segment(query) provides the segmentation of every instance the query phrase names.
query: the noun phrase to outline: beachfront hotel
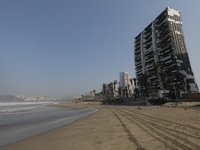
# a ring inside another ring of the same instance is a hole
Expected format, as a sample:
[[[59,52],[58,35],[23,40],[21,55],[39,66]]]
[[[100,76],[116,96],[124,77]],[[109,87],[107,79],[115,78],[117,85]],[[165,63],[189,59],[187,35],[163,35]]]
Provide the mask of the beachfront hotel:
[[[194,74],[191,67],[188,54],[185,43],[184,38],[182,27],[182,23],[180,11],[168,7],[153,21],[140,33],[135,37],[134,56],[135,67],[137,83],[140,91],[140,95],[156,97],[161,97],[180,98],[182,93],[198,92],[199,90],[195,80]]]
[[[120,72],[119,74],[120,78],[119,85],[121,92],[119,93],[123,93],[123,90],[126,90],[129,98],[130,97],[132,96],[134,92],[133,87],[133,83],[131,83],[132,76],[127,72]]]

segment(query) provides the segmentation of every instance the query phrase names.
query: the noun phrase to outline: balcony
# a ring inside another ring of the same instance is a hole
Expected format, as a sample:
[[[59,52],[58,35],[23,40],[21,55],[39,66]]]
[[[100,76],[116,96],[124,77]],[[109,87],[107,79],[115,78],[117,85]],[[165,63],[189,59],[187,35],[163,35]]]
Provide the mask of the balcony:
[[[138,71],[142,70],[142,66],[140,67],[136,67],[135,70]]]
[[[145,55],[150,54],[148,53],[153,52],[153,48],[151,47],[145,51]]]
[[[152,64],[154,61],[154,57],[150,57],[146,59],[145,58],[145,63],[148,64]]]
[[[151,36],[151,32],[147,32],[149,33],[146,33],[144,37],[145,39],[150,37]]]
[[[140,45],[136,46],[138,45],[135,45],[135,49],[139,49],[140,47]]]
[[[142,61],[135,61],[135,66],[137,66],[143,63],[140,62]]]
[[[157,39],[157,43],[163,45],[167,45],[171,43],[172,42],[169,34],[165,36],[164,35],[161,39]]]
[[[137,65],[139,66],[135,67],[135,70],[141,70],[142,69],[142,65]]]
[[[154,58],[153,56],[152,58],[150,58],[147,60],[146,61],[147,63],[155,59]]]
[[[139,55],[135,56],[135,59],[141,58],[141,54],[137,54]]]
[[[137,70],[136,73],[136,74],[140,75],[139,74],[143,73],[142,70],[141,68],[141,70]]]
[[[171,52],[172,54],[173,50],[171,49],[169,49],[167,50],[163,53],[168,54]]]
[[[167,60],[172,59],[171,56],[173,54],[169,53],[168,54],[162,53],[162,55],[159,55],[159,60],[164,62],[165,61]]]
[[[135,55],[139,54],[140,53],[141,53],[140,49],[135,49],[134,52]]]
[[[172,73],[174,73],[178,72],[178,70],[173,70]]]
[[[169,48],[170,48],[171,45],[169,44],[163,48],[158,48],[159,52],[161,52]]]
[[[155,86],[158,88],[159,88],[162,86],[160,85]]]
[[[154,79],[157,77],[155,76],[155,75],[148,78],[149,80]]]
[[[171,68],[177,66],[177,65],[178,64],[174,63],[169,66],[167,67]]]
[[[158,23],[157,21],[157,27],[161,26],[161,25],[167,21],[167,18],[164,19],[164,17],[162,21],[161,19]]]
[[[148,43],[148,42],[152,41],[152,36],[149,36],[145,41],[144,39],[144,43]]]
[[[170,59],[170,60],[165,62],[165,64],[172,63],[174,61]]]
[[[137,53],[139,50],[140,52],[140,47],[136,48],[133,50]]]
[[[158,33],[162,33],[165,32],[170,29],[169,26],[166,25],[161,27],[164,27],[160,29]]]
[[[150,49],[148,48],[152,47],[152,40],[150,43],[146,44],[144,44],[144,46],[146,49]]]
[[[162,18],[167,16],[167,13],[166,8],[156,19],[158,20],[162,19]]]
[[[140,45],[140,41],[136,42],[135,41],[135,46],[136,46]]]
[[[151,23],[144,29],[145,33],[151,32],[152,29],[151,28],[152,24]]]
[[[156,84],[158,80],[154,80],[150,83],[152,83],[152,85],[156,85]]]
[[[166,68],[162,69],[163,72],[165,72],[169,71],[169,68]]]
[[[141,61],[139,64],[138,62],[135,66],[137,67],[142,66],[142,65]]]
[[[161,58],[160,61],[165,61],[172,58],[170,57],[172,56],[166,56],[168,57]]]
[[[134,54],[135,54],[136,57],[138,55],[141,54],[141,51],[139,50],[135,50]]]
[[[140,39],[141,33],[139,34],[135,37],[135,41],[136,40]]]
[[[143,74],[142,70],[141,72],[137,73],[136,74],[137,77],[139,77],[143,75]]]
[[[158,38],[160,39],[160,42],[163,37],[164,39],[164,36],[168,36],[170,33],[169,29],[167,29],[164,31],[159,35],[158,34]]]
[[[183,61],[181,60],[176,60],[177,63],[183,63]]]
[[[161,31],[169,27],[169,25],[167,21],[165,22],[161,25],[162,26],[156,25],[156,29],[158,29],[155,31],[159,32],[157,31]]]
[[[172,82],[174,83],[169,83],[169,85],[176,85],[181,83],[179,82]]]
[[[148,68],[145,69],[148,71],[155,69],[154,68],[154,66],[152,66]]]
[[[147,68],[149,68],[153,66],[152,62],[151,64],[147,64],[146,67]]]
[[[168,43],[169,43],[169,41],[166,41],[165,40],[170,38],[172,35],[172,31],[171,33],[168,29],[168,31],[164,31],[166,32],[161,34],[163,35],[161,35],[157,38],[161,40],[160,41],[159,42],[163,44]],[[164,40],[163,42],[162,39],[163,40]],[[170,42],[170,43],[171,43],[172,42]]]
[[[137,61],[141,60],[141,57],[135,57],[135,61]]]
[[[167,36],[165,36],[165,40],[163,41],[161,41],[159,42],[163,45],[170,45],[171,44],[171,40],[169,40],[171,39],[167,40]]]
[[[169,69],[169,66],[173,63],[168,63],[163,65],[164,67]]]
[[[135,65],[135,70],[139,70],[137,69],[136,68],[138,67],[142,67],[142,63],[137,63],[139,64],[135,64]]]

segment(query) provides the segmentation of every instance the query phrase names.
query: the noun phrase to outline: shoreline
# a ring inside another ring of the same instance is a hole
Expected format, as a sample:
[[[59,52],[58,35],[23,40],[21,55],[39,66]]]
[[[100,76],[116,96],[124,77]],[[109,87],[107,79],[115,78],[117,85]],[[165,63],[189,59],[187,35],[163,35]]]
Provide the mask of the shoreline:
[[[156,106],[123,106],[101,105],[98,103],[93,102],[89,103],[57,104],[58,107],[68,107],[73,108],[86,107],[98,109],[98,111],[59,128],[47,132],[6,146],[0,147],[1,150],[10,150],[14,149],[25,150],[48,150],[58,149],[60,150],[69,149],[78,150],[82,149],[93,150],[114,150],[116,149],[121,150],[128,149],[126,150],[139,149],[157,149],[162,150],[174,148],[179,149],[182,147],[188,147],[192,149],[199,149],[200,147],[199,141],[200,137],[200,110],[192,109],[173,108]]]
[[[51,131],[58,128],[66,125],[76,120],[84,117],[88,115],[97,111],[96,109],[90,108],[71,108],[57,107],[53,106],[51,107],[44,105],[40,106],[40,105],[36,107],[35,106],[26,108],[28,107],[27,106],[20,108],[16,107],[12,107],[12,111],[1,113],[0,116],[1,123],[0,124],[1,128],[0,129],[0,146],[3,146],[11,144],[16,142],[22,140]]]

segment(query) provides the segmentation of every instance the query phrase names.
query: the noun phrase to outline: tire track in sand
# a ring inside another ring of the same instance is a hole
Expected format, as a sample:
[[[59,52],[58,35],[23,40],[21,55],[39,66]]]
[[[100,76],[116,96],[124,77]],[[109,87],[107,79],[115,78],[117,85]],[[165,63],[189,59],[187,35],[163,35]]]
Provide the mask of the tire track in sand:
[[[172,121],[159,118],[155,117],[140,113],[137,112],[129,109],[125,109],[128,110],[134,113],[135,114],[137,114],[148,118],[153,119],[158,121],[158,119],[160,123],[160,121],[163,122],[176,125],[183,129],[183,130],[187,129],[188,130],[196,131],[200,131],[200,128],[192,126],[179,123]]]
[[[127,118],[128,120],[132,122],[136,125],[143,131],[148,135],[149,135],[153,138],[161,143],[167,148],[173,150],[179,150],[176,148],[171,146],[171,144],[167,144],[169,143],[165,140],[162,139],[164,138],[161,138],[158,136],[149,131],[148,128],[144,127],[142,126],[144,125],[137,123],[139,122],[134,121],[127,117],[128,116],[120,113],[123,117]]]
[[[166,127],[164,127],[160,125],[147,121],[139,116],[129,112],[126,112],[129,110],[125,110],[117,109],[118,113],[119,113],[134,123],[143,130],[147,133],[154,138],[158,140],[162,143],[167,147],[171,149],[177,149],[175,147],[177,147],[178,149],[178,147],[182,149],[189,149],[187,150],[194,149],[200,149],[200,146],[188,140],[168,131],[167,131]],[[172,147],[170,143],[173,145],[176,146],[174,147]]]
[[[145,148],[143,148],[136,138],[135,138],[127,127],[121,119],[112,109],[108,108],[117,118],[120,122],[122,126],[123,127],[125,132],[127,133],[130,140],[134,143],[137,148],[137,150],[145,150]]]
[[[144,120],[149,121],[149,123],[154,125],[155,126],[159,126],[165,129],[166,130],[170,131],[174,133],[181,134],[182,136],[186,136],[197,140],[199,141],[200,140],[200,136],[198,131],[199,131],[200,131],[200,128],[199,130],[197,130],[195,126],[193,130],[191,126],[190,127],[189,129],[184,127],[185,125],[184,126],[180,126],[180,124],[178,125],[171,122],[171,123],[166,120],[167,121],[163,121],[158,118],[153,117],[151,118],[150,116],[146,117],[148,115],[142,115],[139,113],[135,113],[134,111],[127,109],[125,110],[128,111],[134,114],[138,114],[139,115],[141,119],[146,119]]]

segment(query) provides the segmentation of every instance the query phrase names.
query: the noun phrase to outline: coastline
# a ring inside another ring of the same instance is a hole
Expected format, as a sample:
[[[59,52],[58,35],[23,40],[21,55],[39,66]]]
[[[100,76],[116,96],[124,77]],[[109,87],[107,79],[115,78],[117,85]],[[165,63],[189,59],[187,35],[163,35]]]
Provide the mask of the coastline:
[[[6,105],[5,108],[1,114],[2,109],[1,108],[0,115],[0,146],[8,145],[9,144],[25,139],[32,137],[36,135],[44,133],[63,126],[68,124],[76,120],[86,116],[98,110],[91,108],[72,108],[56,107],[54,106],[52,107],[44,105],[30,105],[32,104],[27,105],[23,105],[19,104],[19,108],[18,105],[11,105],[11,107]]]
[[[128,149],[126,150],[139,149],[170,149],[174,148],[179,149],[182,147],[188,147],[192,149],[199,149],[200,147],[199,141],[200,137],[199,125],[200,125],[200,109],[192,109],[174,108],[155,106],[121,106],[101,105],[95,102],[89,103],[84,103],[57,104],[58,107],[88,107],[98,109],[98,111],[62,127],[47,132],[6,146],[0,147],[1,150],[10,150],[14,149],[19,150],[48,150],[52,150],[56,149],[63,150],[69,149],[78,150],[82,149],[93,150],[114,150],[116,149],[121,150]]]

